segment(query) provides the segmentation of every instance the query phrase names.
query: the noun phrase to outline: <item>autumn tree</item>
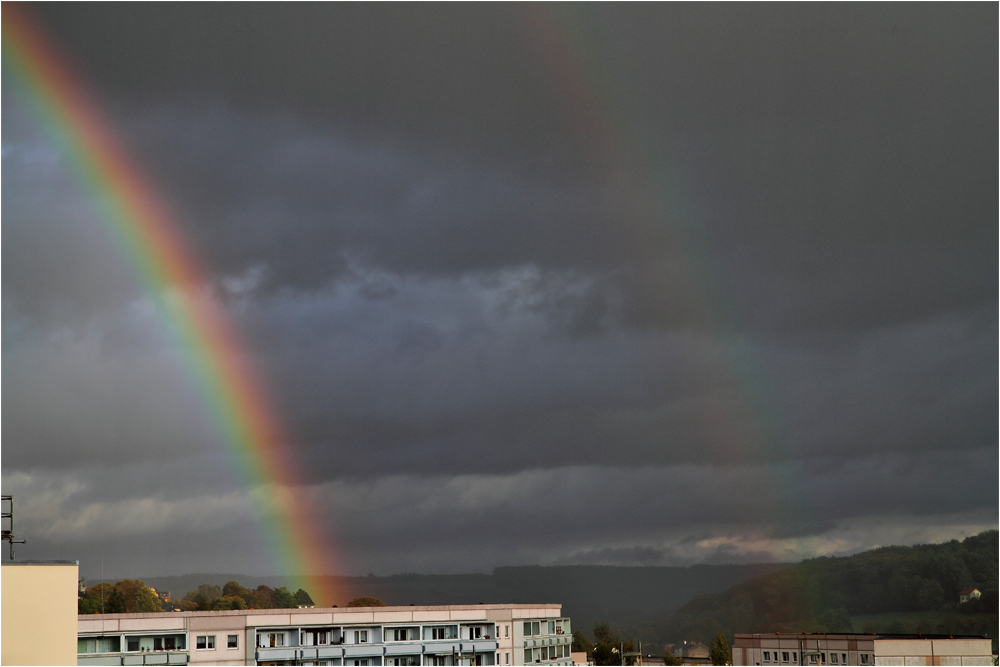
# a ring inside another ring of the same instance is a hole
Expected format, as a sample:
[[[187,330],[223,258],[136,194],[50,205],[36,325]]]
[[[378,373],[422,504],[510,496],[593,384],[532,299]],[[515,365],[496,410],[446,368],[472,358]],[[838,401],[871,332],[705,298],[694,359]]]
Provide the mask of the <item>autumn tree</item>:
[[[125,611],[125,606],[122,592],[115,584],[101,583],[87,589],[78,602],[78,613],[121,613]]]
[[[238,581],[230,580],[222,587],[222,596],[229,597],[240,597],[246,604],[252,591],[240,585]]]
[[[117,582],[114,586],[121,592],[123,612],[128,613],[137,613],[162,611],[162,604],[155,592],[143,582],[138,580],[124,579]]]
[[[354,599],[347,603],[347,607],[382,607],[387,606],[383,601],[375,597],[369,596],[362,596]]]
[[[247,602],[249,608],[256,609],[261,609],[274,608],[274,590],[265,585],[260,585],[254,590],[250,592]]]

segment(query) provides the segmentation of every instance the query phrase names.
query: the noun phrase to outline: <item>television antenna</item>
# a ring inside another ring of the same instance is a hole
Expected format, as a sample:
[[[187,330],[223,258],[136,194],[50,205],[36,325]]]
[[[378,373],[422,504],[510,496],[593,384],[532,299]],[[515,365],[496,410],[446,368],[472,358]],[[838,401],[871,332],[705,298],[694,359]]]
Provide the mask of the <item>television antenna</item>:
[[[14,544],[23,544],[27,542],[23,539],[17,540],[13,534],[13,503],[12,496],[8,495],[0,496],[0,502],[8,503],[7,507],[8,511],[0,511],[0,519],[7,522],[6,527],[1,529],[2,535],[1,539],[9,542],[9,556],[10,560],[15,560]]]

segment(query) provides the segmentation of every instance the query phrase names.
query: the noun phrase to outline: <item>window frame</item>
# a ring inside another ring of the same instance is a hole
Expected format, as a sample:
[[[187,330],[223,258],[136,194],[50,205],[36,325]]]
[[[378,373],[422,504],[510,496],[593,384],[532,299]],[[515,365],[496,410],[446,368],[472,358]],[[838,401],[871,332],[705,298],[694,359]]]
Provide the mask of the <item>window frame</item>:
[[[211,650],[216,650],[216,635],[196,635],[195,650],[200,650],[204,651]],[[204,646],[200,645],[204,643]]]
[[[239,634],[227,634],[227,649],[239,649]]]

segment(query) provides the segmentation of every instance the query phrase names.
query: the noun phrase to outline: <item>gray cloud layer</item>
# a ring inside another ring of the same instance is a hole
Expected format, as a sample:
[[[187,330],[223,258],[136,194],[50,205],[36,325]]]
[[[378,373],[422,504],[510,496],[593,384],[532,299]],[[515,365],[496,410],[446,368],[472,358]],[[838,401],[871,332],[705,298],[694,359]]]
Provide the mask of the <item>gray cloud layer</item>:
[[[900,541],[947,538],[996,525],[997,453],[997,39],[995,6],[760,7],[246,6],[49,5],[36,11],[106,104],[120,132],[170,204],[268,385],[323,506],[357,572],[479,570],[501,564],[573,562],[654,563],[794,558]],[[266,572],[248,494],[240,489],[159,318],[64,160],[6,82],[3,99],[3,481],[20,495],[34,544],[51,557],[97,553],[96,539],[114,545],[116,567],[133,575],[225,568],[238,544],[246,571]],[[202,536],[201,546],[180,556],[167,537],[184,524]],[[384,556],[386,544],[407,543],[406,557]]]

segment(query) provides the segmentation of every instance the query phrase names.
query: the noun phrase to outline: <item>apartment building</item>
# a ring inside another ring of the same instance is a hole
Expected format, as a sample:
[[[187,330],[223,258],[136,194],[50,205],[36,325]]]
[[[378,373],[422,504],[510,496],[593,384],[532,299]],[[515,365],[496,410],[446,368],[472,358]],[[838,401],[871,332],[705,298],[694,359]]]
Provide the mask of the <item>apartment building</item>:
[[[2,608],[2,626],[0,630],[3,640],[0,644],[0,665],[52,665],[71,664],[74,659],[74,633],[77,629],[77,584],[79,572],[78,560],[43,561],[35,560],[9,561],[3,559],[0,572],[0,601]]]
[[[926,635],[891,635],[828,633],[761,633],[757,634],[735,634],[732,651],[733,665],[768,665],[779,667],[783,665],[832,666],[853,665],[993,665],[991,640],[980,637],[965,637]]]
[[[482,604],[466,605],[356,608],[319,608],[127,614],[79,615],[77,665],[395,665],[570,665],[571,621],[561,615],[561,604]]]

